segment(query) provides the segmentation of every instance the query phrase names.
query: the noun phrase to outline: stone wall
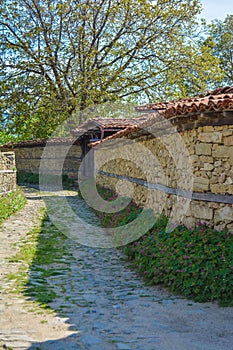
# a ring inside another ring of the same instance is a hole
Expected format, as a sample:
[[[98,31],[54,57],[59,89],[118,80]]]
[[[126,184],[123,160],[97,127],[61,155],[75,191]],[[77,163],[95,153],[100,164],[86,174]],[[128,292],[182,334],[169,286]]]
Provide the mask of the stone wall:
[[[13,152],[0,152],[0,194],[11,192],[16,190],[16,177],[15,160],[15,156]]]
[[[95,148],[95,163],[97,182],[102,186],[110,188],[120,193],[131,195],[134,200],[141,205],[153,208],[156,213],[163,211],[167,216],[172,216],[173,221],[182,223],[189,227],[193,227],[199,223],[204,223],[219,230],[226,227],[233,231],[233,123],[230,125],[202,126],[187,130],[155,137],[148,133],[142,135],[133,133],[128,135],[124,146],[116,141],[111,144],[103,143]]]
[[[44,158],[46,165],[46,169],[42,172],[53,175],[59,175],[59,169],[62,168],[62,173],[72,179],[78,179],[78,171],[80,166],[81,160],[81,150],[80,146],[75,144],[70,147],[69,152],[65,154],[66,150],[66,146],[62,144],[58,144],[54,145],[50,145],[46,147],[46,155],[42,157]],[[17,147],[16,145],[14,148],[16,163],[16,167],[18,172],[24,172],[36,174],[39,174],[40,169],[41,159],[44,150],[44,146]]]

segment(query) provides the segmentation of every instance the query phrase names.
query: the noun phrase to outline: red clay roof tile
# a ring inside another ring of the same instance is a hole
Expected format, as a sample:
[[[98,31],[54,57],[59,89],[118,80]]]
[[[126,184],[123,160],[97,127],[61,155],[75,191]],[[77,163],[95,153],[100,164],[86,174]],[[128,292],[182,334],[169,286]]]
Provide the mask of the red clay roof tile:
[[[136,110],[140,112],[156,111],[160,111],[167,118],[175,116],[200,112],[205,111],[205,112],[212,111],[232,110],[233,94],[233,87],[229,87],[219,88],[215,90],[207,92],[205,95],[201,95],[193,98],[189,98],[181,99],[176,101],[164,102],[160,102],[137,107]]]
[[[176,101],[170,101],[147,104],[143,106],[139,106],[135,109],[140,113],[151,112],[151,116],[144,114],[137,118],[94,118],[86,121],[71,131],[76,138],[85,134],[92,130],[105,129],[113,129],[118,132],[104,139],[104,141],[124,136],[135,130],[139,130],[154,123],[156,119],[160,117],[168,119],[178,116],[194,114],[202,112],[208,112],[215,111],[219,112],[226,111],[233,111],[233,87],[228,86],[223,88],[219,88],[196,97],[180,99]],[[57,144],[70,142],[71,139],[64,138],[63,138],[45,140],[47,139],[24,141],[17,143],[9,143],[1,147],[16,147],[45,146],[45,144]],[[100,140],[91,144],[92,147],[100,143]]]
[[[196,97],[192,98],[188,98],[182,99],[175,101],[152,103],[142,106],[138,106],[136,110],[143,113],[147,112],[151,112],[151,117],[147,116],[146,120],[142,122],[134,127],[130,126],[125,129],[110,136],[104,139],[103,142],[116,138],[119,138],[125,136],[131,132],[137,130],[143,129],[144,127],[149,126],[154,123],[159,116],[168,119],[181,116],[200,113],[205,112],[205,113],[214,111],[218,112],[227,111],[233,111],[233,86],[231,87],[228,86],[223,88],[219,88]],[[91,144],[92,147],[97,145],[101,142],[99,141]]]
[[[89,119],[83,123],[76,127],[71,131],[73,135],[78,136],[80,136],[86,133],[91,130],[95,130],[102,129],[104,130],[109,129],[119,129],[119,130],[127,128],[127,127],[137,125],[143,121],[146,120],[146,117],[139,117],[137,118],[95,118]]]

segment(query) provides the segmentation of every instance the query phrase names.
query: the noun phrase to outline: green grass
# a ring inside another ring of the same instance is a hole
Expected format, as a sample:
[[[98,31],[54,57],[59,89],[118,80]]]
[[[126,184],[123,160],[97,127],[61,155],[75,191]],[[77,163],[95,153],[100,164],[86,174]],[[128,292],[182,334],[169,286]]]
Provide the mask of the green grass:
[[[67,242],[68,238],[57,230],[57,229],[49,220],[45,213],[40,228],[34,229],[26,235],[26,237],[19,243],[19,250],[16,255],[10,258],[8,262],[15,263],[19,263],[19,268],[15,275],[9,274],[8,276],[8,280],[14,280],[14,284],[13,288],[15,293],[21,293],[25,295],[30,299],[38,302],[41,307],[45,308],[49,308],[49,303],[54,300],[57,296],[52,286],[48,282],[48,278],[62,275],[68,271],[69,271],[69,262],[72,257],[67,246]]]
[[[233,306],[233,234],[226,230],[219,232],[201,224],[194,229],[190,230],[183,226],[178,227],[172,232],[168,234],[165,230],[168,220],[165,216],[161,216],[152,229],[136,241],[127,245],[122,248],[124,252],[134,267],[145,280],[149,284],[162,285],[168,287],[170,291],[184,296],[198,302],[217,301],[220,306]],[[116,226],[124,224],[128,222],[139,214],[141,209],[133,202],[123,213],[117,214],[108,214],[98,213],[104,226],[108,226],[111,222]],[[107,190],[101,189],[99,191],[103,198],[113,199],[114,195]]]
[[[19,210],[23,208],[26,203],[26,199],[23,193],[20,189],[18,189],[14,192],[1,195],[0,196],[0,225],[1,225],[3,221],[15,213]]]

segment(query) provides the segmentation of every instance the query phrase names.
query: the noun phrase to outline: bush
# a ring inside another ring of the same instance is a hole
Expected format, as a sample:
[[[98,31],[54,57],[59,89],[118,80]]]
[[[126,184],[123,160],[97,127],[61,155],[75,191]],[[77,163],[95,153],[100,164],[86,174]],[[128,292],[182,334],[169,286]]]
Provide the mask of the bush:
[[[171,233],[166,233],[164,224],[157,223],[157,227],[155,227],[148,233],[137,241],[124,248],[124,252],[133,260],[133,264],[142,275],[152,284],[162,284],[168,287],[172,291],[201,302],[218,300],[220,305],[228,305],[233,306],[233,235],[226,230],[222,232],[218,232],[205,226],[200,226],[192,230],[182,227],[178,227]]]
[[[35,174],[30,172],[17,172],[17,182],[20,184],[39,184],[39,174]],[[67,176],[69,175],[62,175],[62,181],[63,187],[68,188],[72,187],[75,185],[74,180],[71,179]],[[56,183],[59,178],[57,175],[47,174],[45,175],[43,175],[43,179],[50,185],[52,185],[53,183],[57,184]]]
[[[39,174],[35,174],[30,172],[17,172],[17,182],[20,183],[38,184],[39,184]]]
[[[0,224],[6,219],[13,214],[22,208],[23,208],[26,203],[26,199],[22,191],[18,189],[17,190],[17,191],[10,193],[0,195]]]
[[[190,230],[183,226],[179,226],[172,233],[166,233],[165,228],[168,220],[165,216],[161,216],[157,221],[153,228],[146,234],[136,241],[122,248],[124,252],[132,262],[132,264],[145,279],[150,284],[160,284],[169,288],[172,292],[181,294],[186,297],[199,302],[214,301],[218,301],[220,306],[233,306],[233,234],[226,230],[219,232],[201,224],[194,229]],[[107,226],[110,222],[117,226],[125,224],[137,216],[141,209],[133,203],[126,210],[119,214],[100,214],[103,225]],[[110,193],[101,189],[102,196],[109,199]]]

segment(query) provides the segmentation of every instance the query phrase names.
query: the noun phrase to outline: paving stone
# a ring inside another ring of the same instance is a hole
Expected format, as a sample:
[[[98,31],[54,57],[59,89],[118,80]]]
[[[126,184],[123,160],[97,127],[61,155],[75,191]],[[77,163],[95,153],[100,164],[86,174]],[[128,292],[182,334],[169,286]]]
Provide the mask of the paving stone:
[[[116,343],[117,349],[122,350],[132,350],[132,347],[126,344],[122,343]]]
[[[60,276],[51,276],[47,278],[47,286],[56,292],[57,297],[49,305],[55,312],[48,320],[47,324],[43,325],[45,315],[38,315],[39,321],[36,327],[31,325],[35,316],[23,308],[27,298],[19,295],[12,296],[6,292],[10,290],[12,284],[5,279],[9,271],[13,272],[17,269],[19,264],[9,264],[7,258],[14,253],[13,245],[17,242],[29,231],[39,223],[38,212],[44,205],[39,193],[31,189],[25,189],[28,199],[27,207],[14,217],[6,221],[1,228],[0,237],[0,274],[1,281],[5,281],[4,288],[0,292],[0,338],[15,346],[14,350],[22,349],[69,350],[169,350],[173,349],[178,350],[229,350],[233,342],[233,308],[220,308],[215,304],[208,303],[204,304],[190,302],[183,298],[174,296],[158,287],[146,286],[141,278],[131,269],[119,250],[95,248],[81,245],[71,239],[64,241],[71,255],[61,258],[52,268],[59,270],[64,268]],[[66,195],[72,208],[80,212],[83,218],[88,217],[88,221],[97,223],[97,219],[73,190],[60,193],[52,193],[58,197]],[[39,272],[30,271],[31,284],[40,286],[38,280],[40,276]],[[14,311],[12,319],[7,319],[7,312],[11,307]],[[24,323],[20,324],[13,320],[23,317]],[[69,335],[64,335],[69,328]],[[7,329],[6,324],[13,326]],[[49,331],[44,335],[46,327]],[[42,197],[49,194],[42,193]]]

